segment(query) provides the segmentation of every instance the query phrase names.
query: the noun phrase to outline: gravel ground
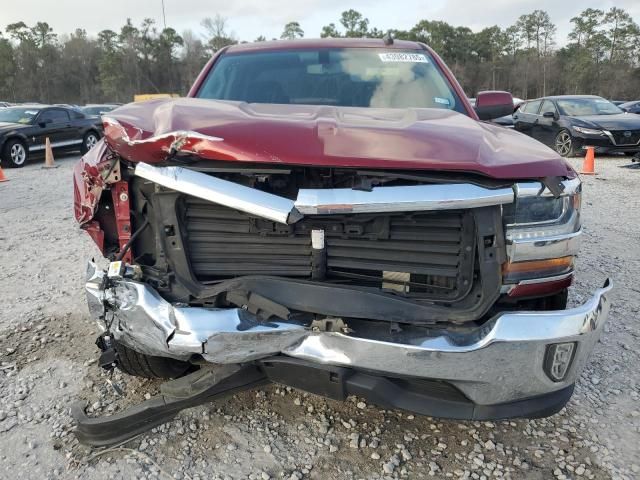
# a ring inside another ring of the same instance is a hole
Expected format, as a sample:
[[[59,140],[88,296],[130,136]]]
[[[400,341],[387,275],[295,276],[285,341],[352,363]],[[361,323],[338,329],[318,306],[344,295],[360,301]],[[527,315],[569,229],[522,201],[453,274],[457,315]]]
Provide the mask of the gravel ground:
[[[640,380],[638,356],[640,292],[637,281],[640,271],[638,207],[639,169],[626,168],[627,158],[602,158],[597,161],[598,176],[585,178],[583,205],[585,234],[576,283],[569,298],[573,305],[582,301],[610,275],[617,284],[610,320],[568,407],[554,417],[536,421],[472,422],[444,421],[376,407],[354,397],[343,404],[275,385],[259,391],[242,393],[222,402],[182,412],[175,420],[116,449],[92,450],[78,444],[73,435],[69,406],[80,399],[88,404],[90,413],[112,413],[157,391],[158,382],[139,380],[116,373],[110,378],[96,364],[97,351],[93,343],[97,331],[86,310],[82,285],[86,259],[100,256],[87,235],[77,229],[72,213],[71,168],[77,157],[58,158],[59,169],[43,170],[38,162],[19,170],[4,170],[10,181],[0,186],[0,478],[42,479],[51,478],[301,479],[422,478],[487,479],[492,477],[546,479],[554,478],[625,479],[640,477]],[[123,396],[114,391],[113,382],[123,388]]]

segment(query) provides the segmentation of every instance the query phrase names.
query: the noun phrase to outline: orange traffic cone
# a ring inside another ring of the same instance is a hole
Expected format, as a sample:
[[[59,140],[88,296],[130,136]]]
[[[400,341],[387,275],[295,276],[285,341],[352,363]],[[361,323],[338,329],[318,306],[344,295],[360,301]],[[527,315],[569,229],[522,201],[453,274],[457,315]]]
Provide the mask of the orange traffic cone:
[[[10,180],[7,178],[6,177],[0,165],[0,182],[5,182]]]
[[[595,163],[595,152],[594,147],[590,146],[586,147],[587,151],[584,160],[582,170],[580,173],[584,175],[595,175],[595,169],[594,171]]]
[[[45,164],[42,168],[56,168],[59,166],[54,164],[54,158],[49,138],[47,136],[45,144]]]

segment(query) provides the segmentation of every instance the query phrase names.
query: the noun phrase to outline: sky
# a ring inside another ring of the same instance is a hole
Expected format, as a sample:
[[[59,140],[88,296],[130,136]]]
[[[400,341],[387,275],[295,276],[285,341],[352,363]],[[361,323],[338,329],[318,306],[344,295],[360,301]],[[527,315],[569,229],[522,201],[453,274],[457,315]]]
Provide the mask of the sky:
[[[547,10],[558,29],[557,43],[564,44],[570,28],[569,19],[589,7],[607,10],[614,5],[627,11],[640,24],[640,0],[591,0],[583,1],[559,0],[352,0],[278,0],[164,0],[167,25],[173,27],[180,33],[186,29],[191,29],[197,33],[203,33],[200,23],[204,17],[213,17],[218,13],[227,18],[229,30],[239,39],[251,41],[261,35],[270,38],[279,37],[285,23],[298,20],[307,37],[318,37],[322,27],[332,22],[338,25],[341,12],[350,8],[356,9],[370,20],[370,26],[381,30],[410,28],[421,19],[446,21],[456,26],[466,26],[475,31],[494,25],[506,27],[514,23],[519,16],[537,9]],[[73,32],[77,28],[84,28],[91,36],[104,29],[119,30],[129,16],[137,25],[146,17],[152,18],[162,27],[162,0],[110,0],[98,2],[83,0],[0,0],[0,29],[4,30],[7,24],[19,21],[32,25],[39,21],[47,21],[58,34]]]

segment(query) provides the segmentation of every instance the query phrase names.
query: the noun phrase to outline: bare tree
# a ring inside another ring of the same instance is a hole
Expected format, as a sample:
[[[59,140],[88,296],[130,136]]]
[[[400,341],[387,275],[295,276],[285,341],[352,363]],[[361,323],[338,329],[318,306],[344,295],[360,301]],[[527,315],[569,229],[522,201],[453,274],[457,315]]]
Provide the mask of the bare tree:
[[[214,18],[207,17],[202,20],[201,24],[207,33],[206,40],[207,38],[207,45],[211,52],[214,53],[226,46],[238,43],[238,42],[233,33],[230,33],[227,29],[227,19],[219,14],[216,14]]]

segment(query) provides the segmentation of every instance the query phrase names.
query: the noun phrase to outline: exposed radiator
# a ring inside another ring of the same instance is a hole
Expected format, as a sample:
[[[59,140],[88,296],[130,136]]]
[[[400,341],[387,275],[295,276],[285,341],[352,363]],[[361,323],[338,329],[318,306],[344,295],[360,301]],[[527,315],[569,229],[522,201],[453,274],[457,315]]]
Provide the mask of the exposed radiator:
[[[293,225],[284,225],[240,212],[191,197],[185,196],[180,203],[182,222],[181,229],[187,245],[192,272],[199,281],[206,283],[244,275],[271,275],[311,279],[312,265],[311,230],[324,230],[326,254],[326,281],[355,285],[382,288],[403,293],[451,300],[463,296],[471,287],[474,273],[475,231],[473,217],[469,212],[459,211],[374,214],[331,215],[307,217]]]

